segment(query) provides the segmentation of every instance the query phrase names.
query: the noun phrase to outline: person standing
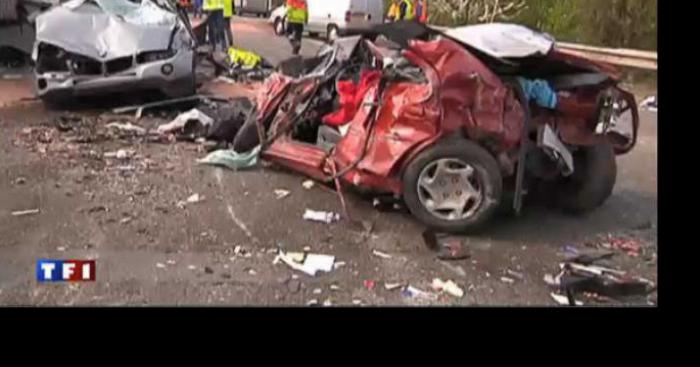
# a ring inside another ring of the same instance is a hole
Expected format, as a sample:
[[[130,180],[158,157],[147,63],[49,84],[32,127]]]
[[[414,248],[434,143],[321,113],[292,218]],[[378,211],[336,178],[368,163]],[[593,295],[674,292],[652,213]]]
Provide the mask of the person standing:
[[[202,12],[203,0],[194,0],[193,11],[193,16],[196,20],[197,19],[201,18],[202,14]]]
[[[231,20],[233,15],[235,11],[235,6],[232,0],[224,0],[224,6],[223,13],[225,34],[227,39],[227,45],[229,48],[234,46],[233,45],[232,25]]]
[[[428,1],[426,0],[418,0],[416,1],[415,12],[415,19],[419,22],[425,24],[427,23],[428,17]]]
[[[399,4],[400,0],[393,0],[388,10],[387,15],[387,20],[390,22],[394,22],[398,20],[399,18]]]
[[[219,44],[222,46],[222,51],[226,52],[226,43],[224,26],[223,11],[224,5],[223,0],[204,0],[203,5],[203,10],[208,14],[207,23],[209,42],[212,46],[214,52]]]
[[[293,55],[298,55],[301,49],[302,35],[303,35],[304,27],[308,22],[308,6],[306,0],[286,0],[287,28],[288,35],[292,48]]]
[[[415,19],[415,13],[413,4],[413,0],[399,0],[399,15],[397,20],[407,20],[409,21]]]

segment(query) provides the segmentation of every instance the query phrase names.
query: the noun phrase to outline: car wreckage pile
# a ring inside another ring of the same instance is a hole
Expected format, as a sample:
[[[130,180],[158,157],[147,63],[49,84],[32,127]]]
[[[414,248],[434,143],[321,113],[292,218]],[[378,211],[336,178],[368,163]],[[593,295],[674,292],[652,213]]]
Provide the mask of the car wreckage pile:
[[[208,164],[220,162],[238,169],[254,161],[253,154],[326,183],[343,183],[359,190],[402,199],[410,211],[426,225],[449,233],[474,230],[486,223],[501,204],[511,205],[504,198],[507,191],[514,192],[513,208],[520,211],[523,194],[535,185],[552,186],[554,199],[565,209],[577,213],[598,208],[611,194],[616,180],[616,155],[627,153],[635,146],[639,120],[633,95],[619,87],[619,75],[612,67],[558,51],[550,37],[516,25],[496,24],[458,28],[443,33],[415,23],[396,23],[358,31],[321,50],[316,58],[291,58],[265,81],[254,101],[237,102],[246,111],[228,122],[228,135],[220,138],[233,145],[227,154],[215,153],[219,159],[204,159]],[[630,114],[631,132],[626,134],[617,127],[625,114]]]
[[[630,151],[636,143],[639,119],[634,96],[619,87],[620,75],[613,67],[558,50],[552,37],[512,24],[490,24],[455,28],[443,32],[412,22],[398,22],[350,32],[311,58],[295,57],[281,63],[273,73],[265,64],[264,81],[255,98],[223,102],[208,100],[158,129],[161,134],[175,134],[216,141],[218,150],[199,162],[238,168],[254,166],[260,157],[341,189],[342,185],[401,201],[417,219],[430,227],[447,232],[464,232],[479,229],[504,204],[519,213],[524,194],[537,187],[546,187],[551,197],[567,211],[582,212],[597,208],[611,195],[616,179],[616,156]],[[174,97],[195,94],[196,39],[185,16],[165,2],[147,0],[138,5],[121,6],[127,1],[74,0],[38,16],[35,55],[39,93],[43,96],[68,91],[73,94],[101,89],[153,86]],[[81,27],[80,37],[67,37],[65,22]],[[241,58],[234,53],[230,55],[229,75],[234,75]],[[631,128],[624,132],[619,125],[628,116]],[[262,60],[254,58],[247,63],[262,65]],[[143,37],[143,27],[149,28],[149,37]],[[80,21],[89,15],[93,22]],[[96,8],[109,9],[96,14]]]

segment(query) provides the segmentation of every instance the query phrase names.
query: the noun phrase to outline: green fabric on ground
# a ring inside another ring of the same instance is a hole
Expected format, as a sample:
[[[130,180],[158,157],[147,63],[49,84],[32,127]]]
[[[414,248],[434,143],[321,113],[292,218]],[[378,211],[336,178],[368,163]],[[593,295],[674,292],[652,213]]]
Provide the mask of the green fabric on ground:
[[[200,164],[226,167],[234,171],[253,167],[257,165],[261,148],[262,147],[258,146],[251,151],[244,153],[238,153],[233,150],[219,150],[211,153],[206,157],[197,161]]]

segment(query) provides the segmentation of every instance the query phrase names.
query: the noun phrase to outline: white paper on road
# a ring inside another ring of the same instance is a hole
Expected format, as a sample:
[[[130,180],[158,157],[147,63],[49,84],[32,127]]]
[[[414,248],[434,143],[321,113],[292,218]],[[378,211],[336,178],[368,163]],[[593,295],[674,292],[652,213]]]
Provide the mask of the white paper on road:
[[[308,254],[302,263],[296,262],[293,256],[280,251],[278,258],[295,270],[303,272],[311,276],[315,276],[320,271],[328,272],[332,271],[335,260],[335,256],[315,254]]]

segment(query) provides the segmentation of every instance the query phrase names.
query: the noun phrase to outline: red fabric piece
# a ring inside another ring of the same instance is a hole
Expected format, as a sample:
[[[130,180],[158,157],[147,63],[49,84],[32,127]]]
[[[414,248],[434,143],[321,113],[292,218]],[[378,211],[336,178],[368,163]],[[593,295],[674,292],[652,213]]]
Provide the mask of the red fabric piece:
[[[323,117],[322,122],[327,125],[335,127],[345,125],[351,121],[360,107],[366,93],[376,80],[381,77],[381,72],[374,70],[366,70],[361,72],[360,82],[357,84],[352,81],[340,81],[337,86],[341,107],[337,110]]]

